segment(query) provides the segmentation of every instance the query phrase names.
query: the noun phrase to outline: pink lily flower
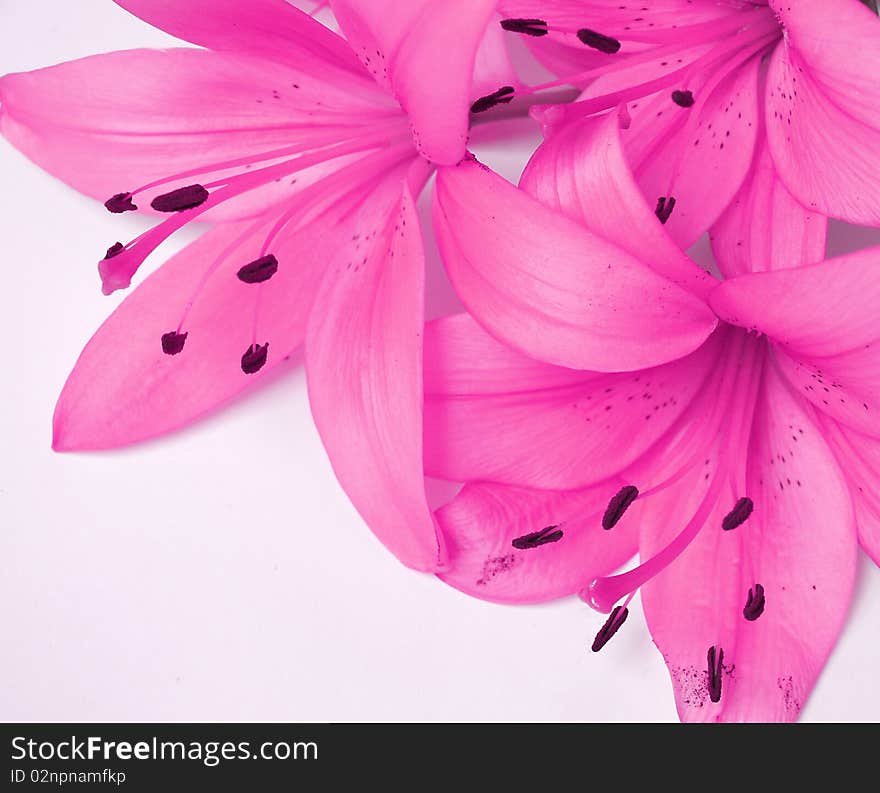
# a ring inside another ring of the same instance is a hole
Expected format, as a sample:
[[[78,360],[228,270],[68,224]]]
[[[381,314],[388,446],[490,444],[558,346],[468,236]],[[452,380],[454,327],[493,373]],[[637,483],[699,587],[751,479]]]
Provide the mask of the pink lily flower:
[[[623,624],[633,594],[640,590],[649,629],[670,670],[679,716],[686,721],[784,721],[796,718],[838,636],[850,602],[859,544],[880,563],[880,403],[880,325],[877,321],[879,248],[824,261],[827,218],[804,209],[787,190],[764,143],[738,197],[717,224],[713,244],[722,282],[704,272],[675,246],[627,165],[617,117],[610,115],[569,125],[538,149],[516,188],[472,160],[441,171],[435,202],[439,242],[450,270],[477,311],[432,322],[426,327],[426,469],[431,475],[467,484],[438,514],[450,560],[442,579],[470,595],[505,603],[532,603],[577,593],[609,617],[592,644],[599,651]],[[624,573],[612,574],[638,550],[641,563]]]
[[[680,246],[687,247],[717,220],[738,190],[747,172],[760,135],[765,136],[777,171],[789,191],[808,209],[858,224],[880,226],[880,53],[880,26],[875,3],[856,0],[650,0],[636,4],[574,0],[502,0],[500,11],[509,17],[501,25],[526,39],[531,50],[562,79],[535,88],[570,82],[587,87],[577,103],[535,110],[549,131],[566,121],[628,103],[632,122],[623,140],[639,183],[656,204],[656,211]]]
[[[60,397],[54,419],[54,449],[106,449],[153,437],[189,423],[265,376],[303,343],[313,415],[340,482],[367,523],[387,547],[410,567],[434,571],[443,565],[444,549],[425,496],[422,469],[422,407],[423,249],[413,200],[436,164],[455,164],[465,153],[471,104],[487,90],[473,72],[478,61],[492,78],[504,71],[501,28],[486,29],[496,0],[419,0],[405,4],[380,0],[334,0],[331,6],[348,39],[343,39],[283,0],[118,0],[118,4],[155,26],[204,48],[118,51],[1,79],[0,131],[35,163],[118,213],[147,207],[169,218],[125,245],[112,244],[99,267],[105,293],[126,287],[145,258],[172,233],[197,218],[225,221],[169,260],[122,303],[84,349]]]

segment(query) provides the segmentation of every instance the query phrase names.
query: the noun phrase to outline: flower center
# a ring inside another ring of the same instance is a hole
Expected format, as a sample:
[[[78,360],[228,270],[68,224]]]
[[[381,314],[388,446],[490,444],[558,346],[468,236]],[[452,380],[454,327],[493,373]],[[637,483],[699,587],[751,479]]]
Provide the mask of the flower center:
[[[593,641],[592,650],[598,653],[627,620],[629,605],[639,588],[673,564],[703,530],[717,531],[749,530],[748,521],[755,507],[752,499],[745,494],[733,499],[727,512],[714,526],[709,519],[716,514],[726,488],[740,494],[747,492],[746,465],[754,412],[761,386],[767,346],[764,340],[753,338],[744,330],[727,326],[716,331],[723,335],[717,374],[705,385],[699,402],[675,424],[652,452],[658,460],[683,460],[667,473],[653,475],[659,480],[640,490],[636,483],[622,487],[611,497],[604,512],[595,515],[605,530],[612,531],[622,521],[627,520],[630,508],[636,502],[643,505],[642,518],[650,518],[651,498],[677,485],[684,487],[681,481],[697,472],[705,490],[693,513],[687,517],[681,530],[672,540],[636,567],[626,572],[593,580],[579,595],[596,610],[611,614]],[[512,541],[514,548],[531,551],[561,539],[571,520],[567,519]],[[762,583],[753,583],[745,595],[743,618],[754,622],[762,615],[765,605],[765,592]],[[720,697],[723,656],[722,648],[713,648],[715,654],[709,664],[710,691]],[[754,571],[746,569],[743,576],[755,581]],[[702,420],[693,420],[700,413]]]
[[[728,337],[723,371],[716,383],[716,399],[707,423],[694,428],[691,432],[702,434],[705,440],[689,458],[689,462],[670,477],[639,496],[641,500],[670,486],[704,460],[709,463],[713,454],[717,460],[714,472],[708,475],[708,486],[697,508],[678,535],[650,558],[628,572],[594,580],[580,595],[595,609],[606,613],[624,596],[629,601],[637,589],[672,564],[699,534],[718,505],[721,494],[730,483],[741,493],[746,487],[744,472],[753,414],[764,361],[764,345],[748,337],[744,331],[727,328]],[[729,531],[745,523],[752,512],[754,502],[746,496],[741,496],[722,520],[720,529]],[[622,490],[612,498],[606,516],[611,511],[619,521],[624,515],[616,516],[623,491],[631,493],[635,486]],[[685,434],[678,443],[692,444],[694,438]],[[627,506],[635,499],[633,495]]]
[[[689,148],[684,142],[693,140],[705,114],[707,104],[715,91],[729,78],[757,58],[761,58],[773,49],[782,33],[778,20],[768,6],[734,1],[717,18],[692,24],[676,25],[674,21],[640,11],[635,17],[626,8],[593,10],[585,2],[583,16],[577,20],[561,14],[554,20],[531,18],[502,20],[501,26],[507,31],[533,37],[551,37],[562,43],[584,46],[606,56],[599,64],[543,84],[517,89],[518,94],[538,93],[564,84],[587,85],[604,77],[611,79],[615,89],[605,93],[589,88],[579,101],[566,105],[549,105],[534,108],[534,113],[546,128],[589,115],[607,111],[661,92],[667,92],[674,111],[686,115],[678,149],[673,154],[674,164],[666,194],[658,197],[655,213],[662,223],[668,222],[676,205],[675,188]],[[629,70],[633,74],[630,81],[623,80]]]

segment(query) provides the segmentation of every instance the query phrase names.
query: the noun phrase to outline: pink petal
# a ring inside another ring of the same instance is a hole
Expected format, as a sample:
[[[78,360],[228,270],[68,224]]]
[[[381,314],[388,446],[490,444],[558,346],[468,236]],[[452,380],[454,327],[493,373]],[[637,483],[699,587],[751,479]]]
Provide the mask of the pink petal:
[[[113,195],[192,169],[207,169],[199,178],[204,183],[239,170],[217,169],[212,165],[289,147],[303,150],[353,137],[394,116],[397,112],[371,81],[314,60],[295,68],[239,54],[190,49],[134,50],[90,57],[31,72],[7,75],[0,80],[0,130],[7,139],[43,168],[79,190],[103,201]],[[236,198],[221,217],[248,217],[293,193],[289,178]],[[136,204],[146,210],[153,196],[199,180],[189,176],[138,194]],[[212,211],[212,219],[219,219],[220,208]]]
[[[389,176],[382,187],[366,201],[357,222],[353,246],[331,262],[309,324],[306,352],[309,393],[315,421],[340,483],[368,525],[391,552],[412,569],[436,571],[445,556],[425,496],[422,466],[422,349],[424,266],[418,220],[409,191],[402,188],[402,176]]]
[[[596,235],[617,245],[637,259],[649,265],[654,271],[703,298],[718,283],[685,255],[668,234],[646,201],[634,179],[622,147],[620,125],[617,115],[612,113],[575,122],[566,126],[538,148],[523,173],[520,187],[547,206],[571,217]]]
[[[273,251],[280,263],[277,273],[261,287],[242,283],[236,276],[237,269],[260,256],[262,242],[276,218],[272,216],[252,226],[243,223],[223,225],[207,233],[172,258],[125,299],[85,347],[59,398],[55,413],[53,446],[57,450],[105,449],[154,437],[189,423],[261,380],[303,340],[308,312],[324,270],[327,249],[325,241],[335,228],[329,219],[316,222],[311,227],[280,237]],[[229,254],[198,295],[182,329],[188,334],[183,351],[173,356],[162,353],[161,336],[177,327],[186,305],[213,261],[232,246]],[[258,343],[270,342],[267,364],[259,373],[249,376],[241,371],[239,359],[252,342],[252,318],[258,289],[263,289]]]
[[[477,98],[472,92],[476,54],[496,6],[495,0],[409,0],[405,4],[394,0],[333,0],[331,5],[343,31],[364,64],[380,83],[390,88],[410,118],[417,147],[426,158],[438,164],[454,164],[464,156],[468,133],[470,104]]]
[[[793,721],[799,712],[835,642],[847,610],[855,574],[856,548],[852,510],[847,485],[805,403],[791,394],[784,381],[768,367],[762,395],[758,403],[747,468],[748,494],[756,504],[752,516],[734,531],[721,531],[720,522],[738,494],[726,488],[719,504],[695,541],[676,562],[643,588],[644,607],[650,630],[670,669],[679,713],[683,721]],[[703,467],[698,467],[693,481],[685,481],[652,504],[648,498],[640,506],[643,521],[641,555],[651,554],[680,530],[702,495]],[[707,650],[714,645],[725,652],[720,703],[711,703],[707,688]],[[749,588],[759,583],[765,588],[766,610],[756,621],[748,622],[742,614]]]
[[[587,490],[563,492],[535,490],[483,483],[467,484],[457,497],[437,512],[437,520],[447,541],[450,568],[440,575],[444,581],[472,596],[501,603],[534,603],[570,595],[587,585],[595,577],[608,574],[634,555],[637,548],[637,534],[633,525],[609,532],[602,529],[602,514],[621,484],[610,480]],[[511,545],[514,539],[556,524],[563,533],[561,540],[530,549],[519,550]]]
[[[622,470],[655,444],[679,418],[702,388],[718,354],[721,340],[714,337],[693,354],[672,363],[632,374],[604,374],[569,370],[540,363],[508,349],[487,335],[467,315],[428,324],[426,331],[425,465],[429,474],[454,481],[489,480],[532,487],[568,489],[594,484]]]
[[[488,23],[476,54],[471,94],[474,99],[487,95],[506,85],[515,86],[519,81],[511,59],[507,44],[509,40],[506,33],[500,26],[500,15],[494,14]]]
[[[722,283],[710,297],[711,305],[723,320],[767,334],[778,346],[778,363],[797,390],[823,411],[837,420],[871,436],[880,436],[878,393],[880,389],[880,325],[877,321],[877,307],[880,303],[880,279],[876,276],[880,261],[880,249],[874,248],[831,259],[816,265],[744,275]]]
[[[426,324],[424,342],[425,376],[424,393],[437,396],[479,396],[539,390],[581,384],[598,376],[594,373],[551,365],[526,356],[499,342],[483,330],[470,315],[463,313],[437,319]]]
[[[846,476],[853,501],[860,545],[876,564],[880,565],[880,487],[880,440],[869,437],[841,426],[821,413],[818,420],[826,438]]]
[[[678,107],[671,99],[669,90],[640,101],[632,113],[632,125],[622,136],[632,169],[644,194],[653,200],[671,193],[676,199],[675,209],[664,228],[683,249],[689,247],[716,221],[737,192],[751,163],[758,132],[758,74],[760,63],[757,59],[738,70],[714,90],[701,112],[696,106],[686,110]],[[685,127],[690,112],[699,112],[699,122],[693,131]],[[699,97],[701,85],[694,85],[694,94]]]
[[[794,267],[819,262],[824,258],[827,232],[827,217],[807,210],[793,198],[780,180],[763,138],[749,174],[735,199],[713,228],[711,233],[712,247],[719,268],[726,278],[730,278],[744,273]]]
[[[615,245],[533,199],[475,161],[470,160],[439,172],[434,207],[434,222],[440,249],[453,285],[467,308],[491,334],[526,354],[551,363],[576,368],[612,371],[642,368],[673,360],[697,348],[715,326],[715,318],[701,300],[653,272],[648,266]]]
[[[781,177],[795,197],[811,209],[858,224],[880,225],[880,185],[875,176],[880,167],[880,84],[875,76],[880,72],[880,49],[875,45],[880,32],[880,19],[861,3],[848,0],[826,0],[820,3],[793,3],[774,0],[771,5],[786,28],[786,38],[775,51],[768,69],[766,107],[767,133],[771,151]]]
[[[614,33],[622,42],[621,51],[600,61],[571,34],[571,53],[583,52],[581,70],[601,65],[610,71],[591,81],[578,102],[535,110],[546,129],[553,130],[582,115],[600,97],[605,108],[625,102],[632,122],[621,137],[637,182],[651,203],[672,194],[677,204],[665,228],[680,247],[688,247],[711,226],[735,194],[750,163],[758,130],[758,83],[759,59],[737,64],[734,72],[716,85],[715,75],[724,76],[717,63],[687,70],[700,56],[707,56],[720,42],[693,40],[686,31],[688,25],[706,25],[743,12],[726,4],[671,0],[637,7],[610,3],[603,8],[568,2],[539,11],[537,4],[513,3],[522,13],[531,5],[533,14],[576,29],[581,26]],[[564,75],[576,70],[577,58],[569,64],[542,38],[530,42],[532,50],[560,61],[555,69]],[[670,97],[674,88],[691,89],[698,103],[688,110],[677,106]],[[640,34],[659,36],[663,45],[651,46],[637,42]],[[631,30],[635,41],[627,39]]]
[[[284,63],[319,60],[356,72],[361,70],[357,60],[344,40],[300,10],[283,0],[164,0],[114,0],[117,4],[150,24],[186,41],[214,50],[248,52]]]

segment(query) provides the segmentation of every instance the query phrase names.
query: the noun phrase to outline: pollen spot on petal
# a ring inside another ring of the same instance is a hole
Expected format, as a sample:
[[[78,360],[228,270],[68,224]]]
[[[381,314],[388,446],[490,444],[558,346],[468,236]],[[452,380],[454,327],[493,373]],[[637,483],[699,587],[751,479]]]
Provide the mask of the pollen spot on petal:
[[[177,355],[183,350],[188,334],[187,332],[181,333],[177,331],[172,331],[162,335],[161,340],[161,344],[163,352],[168,355]]]
[[[269,342],[262,345],[258,344],[253,344],[246,350],[241,359],[241,369],[246,374],[256,374],[265,364],[267,359]]]
[[[481,577],[475,581],[477,586],[485,586],[499,575],[507,572],[513,568],[517,562],[517,555],[511,553],[500,556],[490,557],[485,560],[481,573]]]

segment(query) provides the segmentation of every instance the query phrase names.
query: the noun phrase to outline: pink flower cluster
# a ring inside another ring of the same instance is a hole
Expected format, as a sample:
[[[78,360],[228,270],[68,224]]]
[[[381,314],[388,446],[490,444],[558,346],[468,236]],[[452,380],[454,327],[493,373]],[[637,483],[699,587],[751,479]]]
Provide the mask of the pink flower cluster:
[[[142,281],[88,342],[62,391],[53,422],[57,450],[108,449],[168,433],[247,390],[302,345],[314,419],[340,484],[375,535],[402,562],[476,597],[507,603],[530,603],[577,594],[608,617],[591,646],[599,652],[625,623],[631,598],[640,591],[649,629],[669,668],[680,718],[687,721],[790,721],[796,718],[840,632],[851,598],[859,547],[880,563],[880,248],[826,258],[827,218],[880,227],[880,18],[869,0],[330,0],[338,34],[285,0],[116,0],[137,17],[199,47],[112,52],[0,79],[0,132],[37,165],[104,204],[110,213],[153,212],[158,223],[132,241],[111,243],[97,266],[105,293],[129,287],[143,261],[170,235],[196,219],[212,228]],[[545,134],[516,187],[468,153],[469,129],[509,113],[531,113]],[[433,189],[433,227],[447,274],[468,313],[424,323],[424,246],[415,200]],[[541,62],[556,78],[535,86],[517,75],[510,44]],[[464,484],[457,497],[433,512],[425,495],[425,475]],[[705,270],[685,251],[708,232],[716,265]],[[559,86],[576,88],[559,104]]]

